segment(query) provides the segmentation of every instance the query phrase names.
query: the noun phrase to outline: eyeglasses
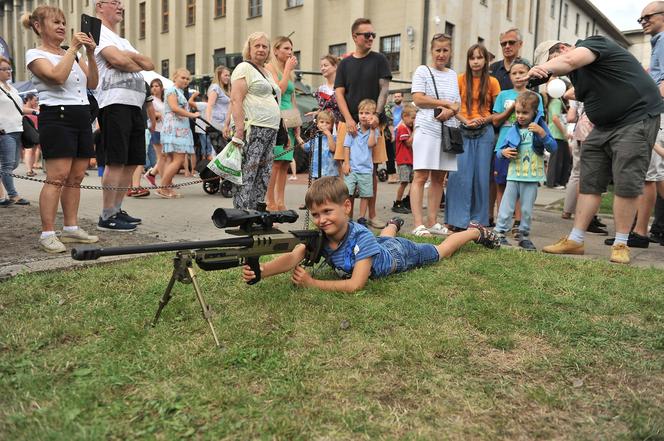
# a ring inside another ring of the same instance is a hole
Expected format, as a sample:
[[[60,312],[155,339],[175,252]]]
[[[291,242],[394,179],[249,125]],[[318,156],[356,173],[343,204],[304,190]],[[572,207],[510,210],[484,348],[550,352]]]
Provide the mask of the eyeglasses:
[[[98,2],[103,4],[106,3],[116,8],[122,8],[123,6],[123,5],[122,1],[116,0],[111,0],[107,1],[102,1]]]
[[[509,45],[511,46],[515,46],[516,44],[520,42],[521,41],[513,40],[509,40],[505,41],[501,41],[500,44],[501,47],[505,47]]]
[[[664,11],[660,11],[662,12],[657,12],[650,14],[648,14],[644,15],[637,19],[637,23],[642,24],[646,23],[644,22],[649,22],[652,17],[656,15],[663,14],[664,14]]]
[[[376,33],[374,32],[366,32],[362,33],[355,33],[355,37],[356,36],[362,35],[365,39],[369,39],[370,38],[375,39],[376,37]]]
[[[13,69],[11,68],[0,68],[0,72],[1,71],[12,73],[13,71]]]
[[[449,34],[443,33],[438,33],[433,35],[432,40],[438,40],[442,39],[451,40],[452,38]]]

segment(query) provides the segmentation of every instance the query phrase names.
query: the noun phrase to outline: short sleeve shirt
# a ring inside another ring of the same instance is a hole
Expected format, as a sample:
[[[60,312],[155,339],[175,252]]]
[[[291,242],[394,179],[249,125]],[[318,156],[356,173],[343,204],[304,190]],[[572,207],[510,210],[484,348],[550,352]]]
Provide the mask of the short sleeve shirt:
[[[634,56],[611,40],[602,36],[592,36],[576,43],[576,47],[588,48],[597,57],[594,62],[569,73],[569,77],[575,87],[575,95],[578,100],[584,102],[586,114],[595,125],[601,128],[619,127],[664,113],[664,103],[655,83]]]
[[[328,140],[327,137],[319,133],[319,134],[304,144],[304,148],[305,152],[311,152],[312,156],[311,167],[311,176],[315,179],[319,178],[319,166],[323,176],[338,176],[338,169],[336,161],[334,159],[334,153],[329,150]],[[319,158],[318,142],[321,143],[320,147],[321,153]],[[332,138],[336,140],[336,135]]]
[[[497,97],[493,109],[493,113],[501,113],[511,106],[515,101],[519,93],[515,89],[502,90]],[[514,111],[504,122],[499,131],[496,146],[501,146],[509,130],[516,122],[516,115]],[[542,97],[538,94],[539,99],[538,112],[543,113]]]
[[[467,109],[466,96],[467,92],[466,87],[466,74],[461,74],[458,78],[458,83],[461,99],[461,109],[459,113],[468,119],[472,119],[490,116],[493,102],[501,90],[498,82],[495,77],[489,76],[489,85],[486,98],[484,104],[480,110],[479,98],[480,92],[480,78],[472,78],[472,100],[471,109]]]
[[[358,121],[358,105],[364,99],[370,99],[377,101],[380,91],[379,79],[392,79],[390,67],[385,55],[375,52],[369,52],[365,57],[357,58],[351,55],[341,61],[337,69],[334,85],[335,89],[341,87],[345,88],[345,92],[344,96],[350,113],[354,120]]]
[[[344,142],[344,147],[350,147],[350,167],[352,172],[363,174],[369,174],[373,173],[373,168],[372,149],[367,146],[371,129],[364,131],[359,127],[355,137],[347,133]],[[375,129],[375,139],[377,140],[380,135],[379,129]]]
[[[279,105],[273,96],[273,90],[280,98],[280,90],[268,71],[267,79],[254,67],[250,64],[246,62],[242,62],[234,69],[231,78],[231,82],[240,79],[245,79],[248,89],[242,105],[245,115],[245,119],[252,125],[277,129],[279,128],[280,120],[280,112]]]
[[[500,60],[491,64],[489,69],[492,76],[496,78],[500,86],[501,90],[513,89],[513,85],[510,77],[509,72],[504,65],[504,60]]]
[[[563,110],[563,104],[561,98],[557,98],[550,100],[550,101],[547,107],[547,123],[549,127],[552,137],[557,140],[566,140],[566,135],[560,131],[558,127],[553,123],[553,117],[556,116],[561,117]]]
[[[533,149],[533,133],[527,129],[520,129],[519,133],[521,137],[521,143],[519,144],[517,157],[511,160],[509,164],[507,178],[508,181],[530,182],[539,182],[543,181],[545,177],[544,172],[544,157],[535,153]]]
[[[55,85],[46,83],[40,78],[33,74],[31,80],[38,92],[39,100],[40,104],[48,106],[65,105],[88,105],[87,90],[87,78],[85,74],[78,63],[74,62],[71,70],[64,84],[62,85]],[[61,62],[63,56],[37,49],[31,49],[26,52],[26,68],[34,61],[38,59],[45,59],[55,66]]]
[[[100,41],[95,50],[95,59],[99,73],[99,82],[96,92],[96,97],[100,109],[113,104],[121,104],[135,106],[141,108],[145,100],[145,82],[144,78],[140,72],[125,72],[109,66],[102,54],[102,50],[112,46],[122,51],[139,52],[125,39],[123,38],[102,24],[100,37]]]
[[[398,165],[413,165],[413,155],[412,146],[408,146],[406,142],[409,138],[411,134],[411,129],[404,124],[399,124],[395,130],[395,141],[396,147],[395,160]]]
[[[335,250],[331,249],[327,243],[323,248],[323,255],[328,263],[341,278],[350,278],[356,263],[367,258],[372,258],[371,273],[372,278],[383,277],[389,275],[392,271],[394,260],[391,254],[379,244],[374,235],[365,227],[354,222],[349,221],[347,234]]]
[[[461,100],[457,78],[457,73],[451,69],[447,69],[443,71],[423,65],[421,65],[415,71],[412,78],[411,93],[422,93],[430,97],[436,97],[436,88],[440,99],[447,100],[454,103],[459,103]],[[442,137],[442,128],[439,121],[434,118],[434,109],[420,108],[417,113],[414,127],[418,130],[431,136]],[[459,121],[455,118],[449,118],[444,124],[450,127],[459,127]],[[431,75],[435,78],[435,88]]]
[[[223,89],[221,88],[219,84],[215,83],[209,87],[208,91],[208,95],[212,92],[217,93],[217,98],[212,108],[212,123],[220,129],[222,128],[229,110],[230,103],[230,99]]]
[[[664,36],[664,31],[657,34],[651,38],[651,55],[649,73],[651,77],[658,86],[664,79],[664,39],[661,38]]]

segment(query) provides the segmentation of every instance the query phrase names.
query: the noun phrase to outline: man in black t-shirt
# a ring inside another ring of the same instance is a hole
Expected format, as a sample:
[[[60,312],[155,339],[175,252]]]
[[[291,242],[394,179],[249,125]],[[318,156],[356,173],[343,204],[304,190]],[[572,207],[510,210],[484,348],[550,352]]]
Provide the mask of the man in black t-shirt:
[[[558,243],[543,248],[544,252],[559,254],[584,254],[584,234],[601,201],[601,194],[607,190],[609,179],[613,177],[615,198],[613,207],[616,235],[611,254],[611,262],[630,263],[630,254],[627,242],[637,208],[637,198],[642,192],[654,142],[659,129],[660,115],[664,110],[664,103],[656,85],[634,56],[611,40],[601,36],[593,36],[584,40],[580,40],[573,46],[557,41],[548,41],[540,44],[535,51],[536,64],[529,72],[530,78],[545,78],[552,75],[560,76],[567,74],[574,87],[575,99],[584,103],[586,114],[595,126],[581,148],[579,195],[573,229],[568,237],[561,239]]]
[[[392,76],[389,63],[383,54],[371,51],[376,34],[370,20],[365,18],[357,18],[351,28],[352,36],[355,46],[355,51],[340,62],[336,72],[335,85],[335,96],[340,110],[345,120],[339,124],[335,160],[344,160],[344,140],[346,132],[352,136],[357,136],[358,110],[358,104],[364,99],[371,99],[376,102],[383,130],[385,121],[384,111],[389,91],[389,82]],[[375,228],[381,228],[385,227],[385,222],[378,220],[376,212],[376,194],[377,186],[376,165],[387,161],[387,157],[384,136],[380,136],[372,153],[374,165],[374,189],[373,196],[369,202],[369,218],[367,224]]]

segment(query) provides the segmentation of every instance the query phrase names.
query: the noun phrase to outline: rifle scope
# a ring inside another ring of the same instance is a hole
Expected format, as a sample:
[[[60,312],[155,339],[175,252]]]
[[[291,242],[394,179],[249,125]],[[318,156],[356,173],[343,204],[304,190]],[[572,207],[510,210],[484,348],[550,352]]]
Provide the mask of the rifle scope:
[[[296,222],[299,216],[294,210],[290,210],[271,212],[267,212],[254,210],[217,208],[212,215],[212,220],[215,226],[220,229],[232,227],[239,227],[246,231],[250,230],[255,227],[261,229],[267,229],[272,228],[273,223],[292,223]]]

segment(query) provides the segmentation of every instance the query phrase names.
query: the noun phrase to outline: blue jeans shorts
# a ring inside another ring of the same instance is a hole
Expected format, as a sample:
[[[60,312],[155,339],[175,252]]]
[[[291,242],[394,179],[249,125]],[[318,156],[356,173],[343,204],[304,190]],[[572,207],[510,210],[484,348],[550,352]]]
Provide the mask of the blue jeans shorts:
[[[359,198],[371,198],[373,195],[373,174],[369,173],[366,174],[362,173],[358,173],[352,172],[348,175],[344,176],[344,180],[348,188],[349,193],[351,196],[354,194],[356,187],[359,189]]]
[[[438,262],[440,258],[437,248],[433,244],[421,243],[416,243],[404,238],[396,237],[378,236],[376,238],[380,246],[384,247],[394,259],[393,273],[403,272],[426,265]]]

